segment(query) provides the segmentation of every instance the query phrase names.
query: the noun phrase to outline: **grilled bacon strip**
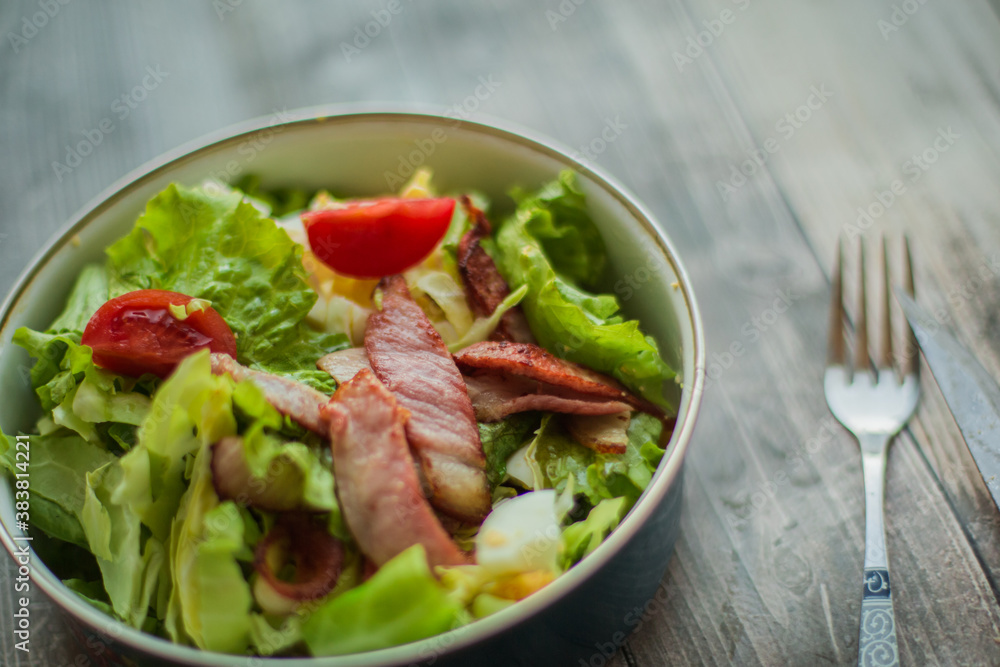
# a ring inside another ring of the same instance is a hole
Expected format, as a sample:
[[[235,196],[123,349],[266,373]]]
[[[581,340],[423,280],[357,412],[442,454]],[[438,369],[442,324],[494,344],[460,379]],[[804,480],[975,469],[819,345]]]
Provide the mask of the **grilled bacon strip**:
[[[511,414],[537,410],[579,415],[612,415],[633,409],[628,404],[618,400],[575,394],[552,387],[542,387],[539,382],[491,373],[466,376],[467,389],[478,420],[486,422],[498,421]]]
[[[256,598],[264,609],[275,613],[290,612],[300,602],[322,598],[333,589],[343,569],[344,551],[343,544],[327,532],[324,524],[307,515],[292,512],[280,514],[275,524],[255,548],[253,565],[260,578],[255,587]],[[289,561],[295,565],[294,576],[291,581],[280,578],[279,573]]]
[[[364,554],[379,566],[418,542],[424,546],[431,566],[464,564],[469,560],[450,538],[424,497],[405,434],[408,412],[399,406],[396,399],[368,369],[363,369],[351,380],[341,385],[322,412],[328,421],[337,490],[345,520]]]
[[[578,398],[603,399],[620,403],[661,418],[664,416],[661,409],[649,402],[631,394],[615,380],[575,363],[558,358],[535,344],[486,341],[474,344],[458,352],[455,356],[455,362],[465,376],[477,376],[490,374],[519,378],[537,383],[532,393]],[[577,414],[610,414],[614,412],[594,412]]]
[[[412,298],[402,276],[396,275],[381,279],[382,308],[369,316],[365,337],[365,347],[373,372],[411,416],[406,426],[406,434],[420,467],[432,506],[445,514],[469,523],[480,523],[491,510],[491,500],[485,473],[485,462],[474,413],[463,379],[449,351],[425,314]]]
[[[460,202],[473,222],[472,226],[461,238],[457,249],[458,267],[466,292],[467,302],[476,317],[489,317],[510,293],[509,287],[499,272],[493,260],[481,246],[481,240],[490,237],[492,231],[491,226],[484,213],[472,204],[468,196],[462,196]],[[505,340],[517,342],[535,342],[521,307],[516,305],[503,315],[490,338],[494,340]]]
[[[321,418],[320,409],[329,400],[328,396],[304,384],[288,378],[248,368],[240,364],[228,354],[211,353],[212,372],[218,375],[229,373],[237,383],[248,378],[263,391],[267,400],[281,413],[288,416],[305,428],[325,437],[328,430],[325,421]]]
[[[330,374],[337,382],[341,384],[350,380],[362,369],[371,369],[364,347],[356,347],[337,351],[323,356],[316,362],[317,368]]]
[[[631,411],[624,411],[617,414],[596,416],[575,414],[565,421],[567,429],[577,442],[599,453],[625,454],[629,440],[628,429],[631,419]]]
[[[211,446],[211,459],[212,481],[217,495],[224,500],[233,500],[242,506],[250,506],[272,512],[311,511],[310,507],[304,503],[299,485],[301,481],[295,476],[288,480],[289,473],[294,469],[290,466],[280,466],[273,470],[269,469],[267,478],[258,478],[253,475],[245,456],[242,436],[225,436]]]

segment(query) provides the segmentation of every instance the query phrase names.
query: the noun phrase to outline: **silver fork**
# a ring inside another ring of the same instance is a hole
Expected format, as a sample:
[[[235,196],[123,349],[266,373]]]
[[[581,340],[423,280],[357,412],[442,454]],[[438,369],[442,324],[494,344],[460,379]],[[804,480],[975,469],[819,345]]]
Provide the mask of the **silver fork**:
[[[869,357],[868,319],[865,293],[864,244],[859,242],[858,307],[856,316],[853,373],[847,364],[845,319],[842,278],[843,258],[842,248],[838,244],[837,262],[833,279],[827,364],[824,380],[825,396],[831,412],[857,439],[861,447],[865,494],[866,524],[863,596],[861,610],[858,665],[898,665],[898,650],[886,551],[883,508],[885,474],[888,449],[892,440],[913,414],[919,398],[918,364],[914,336],[907,325],[908,344],[899,363],[899,374],[894,370],[887,249],[884,238],[881,243],[881,266],[884,289],[880,300],[881,316],[874,367]],[[912,262],[908,241],[904,238],[904,289],[913,296]]]

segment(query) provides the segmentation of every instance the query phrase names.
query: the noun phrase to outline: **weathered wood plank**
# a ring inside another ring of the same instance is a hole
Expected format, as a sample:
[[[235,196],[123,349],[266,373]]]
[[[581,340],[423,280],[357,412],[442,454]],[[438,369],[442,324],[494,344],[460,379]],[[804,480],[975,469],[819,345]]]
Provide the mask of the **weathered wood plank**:
[[[768,166],[800,218],[804,231],[817,253],[830,258],[836,236],[909,234],[913,240],[920,298],[965,340],[995,374],[1000,370],[1000,348],[995,341],[997,307],[1000,302],[998,251],[1000,247],[1000,193],[996,186],[1000,173],[995,151],[1000,143],[1000,113],[995,102],[1000,88],[1000,70],[985,64],[997,61],[1000,24],[993,9],[983,2],[972,2],[956,13],[944,6],[924,5],[903,20],[890,3],[840,3],[837,11],[799,4],[781,8],[758,6],[728,32],[709,55],[724,63],[721,68],[758,141],[772,129],[773,120],[798,108],[806,81],[828,86],[833,95],[774,155]],[[924,378],[922,407],[911,429],[969,533],[996,590],[1000,568],[1000,517],[932,380]],[[781,48],[755,50],[753,35],[767,29]],[[851,40],[822,39],[831,28],[845,34],[853,27]],[[781,78],[764,74],[779,68],[786,74]],[[809,53],[809,58],[794,58],[794,53]]]
[[[740,416],[742,429],[755,435],[750,440],[753,445],[740,453],[744,455],[743,465],[757,465],[757,470],[738,470],[734,478],[748,483],[747,498],[769,481],[767,474],[775,474],[781,469],[776,460],[768,461],[766,452],[752,451],[767,446],[769,433],[782,430],[783,422],[788,421],[799,427],[799,434],[785,441],[804,443],[814,436],[819,426],[811,433],[803,426],[826,412],[820,389],[820,361],[823,357],[823,343],[825,312],[825,295],[812,292],[802,301],[796,303],[794,312],[788,317],[795,321],[791,335],[785,334],[784,322],[779,322],[766,337],[762,335],[754,356],[767,355],[769,359],[741,358],[736,366],[722,378],[722,383],[735,388],[740,397],[732,400],[732,413]],[[856,581],[860,578],[860,546],[863,542],[862,505],[856,446],[837,426],[834,442],[824,446],[813,456],[816,469],[811,474],[820,477],[819,483],[802,493],[781,494],[781,502],[765,505],[752,522],[753,528],[763,534],[755,540],[745,536],[737,551],[751,563],[755,554],[760,554],[755,570],[744,586],[751,582],[765,589],[764,601],[771,597],[788,602],[792,596],[767,589],[767,575],[774,576],[773,572],[767,572],[762,563],[775,560],[775,555],[768,550],[768,533],[782,535],[777,528],[786,522],[790,514],[809,525],[809,530],[800,532],[805,541],[826,534],[843,534],[848,544],[824,545],[830,552],[822,553],[816,545],[809,547],[803,560],[825,580],[828,570],[837,577],[853,567]],[[932,550],[919,543],[919,536],[926,526],[919,530],[911,517],[904,517],[890,531],[890,544],[894,538],[903,543],[901,551],[915,557],[904,564],[893,566],[905,572],[917,568],[916,580],[920,580],[923,570],[933,571],[956,558],[962,562],[975,583],[975,591],[970,592],[960,587],[952,589],[966,600],[961,605],[935,604],[935,598],[946,596],[920,589],[914,582],[900,582],[896,579],[901,598],[923,597],[914,607],[923,615],[934,613],[941,615],[941,624],[964,624],[969,605],[975,607],[981,600],[974,623],[992,637],[997,626],[997,610],[988,583],[978,568],[974,553],[965,542],[958,522],[946,516],[938,518],[942,523],[932,531],[936,534],[939,530],[953,552],[943,559],[937,544]],[[815,610],[806,621],[799,621],[800,614],[776,612],[773,603],[761,616],[769,620],[793,617],[811,630],[809,636],[816,636],[817,624],[812,619],[831,618],[829,633],[840,643],[819,654],[826,660],[852,662],[856,651],[857,599],[858,594],[849,576],[841,584],[824,581],[824,586],[806,592],[815,596]],[[921,645],[928,633],[933,634],[936,621],[906,618],[904,613],[899,622],[911,622],[908,635],[901,638],[903,657],[912,659],[918,664],[925,661],[947,664],[955,660],[962,661],[979,654],[988,655],[993,646],[992,639],[980,642],[977,647],[942,647],[937,654],[930,653]],[[768,172],[762,171],[739,191],[740,199],[734,197],[724,203],[731,216],[738,215],[741,222],[756,231],[757,222],[747,217],[748,212],[762,209],[768,201],[780,203],[783,195],[776,193]],[[941,505],[945,501],[936,488],[935,481],[926,470],[907,477],[908,486],[902,489],[890,487],[890,506],[907,505],[930,494]],[[706,325],[709,330],[710,346],[719,339],[713,340],[712,331],[715,327],[732,332],[734,340],[740,340],[740,316],[752,315],[754,311],[741,308],[730,300],[722,299],[731,310],[740,313],[728,322],[711,317],[727,310],[717,303],[706,316]],[[716,161],[717,174],[726,175],[729,164],[738,164],[737,157],[746,158],[745,151],[752,150],[754,134],[735,134],[735,141],[724,147]],[[659,71],[650,65],[650,79],[660,84],[648,87],[669,90],[670,72],[663,66],[669,47],[665,46],[658,51],[646,43],[643,52],[648,60],[659,65]],[[720,176],[705,173],[700,184],[705,205],[699,212],[708,226],[715,222],[712,215],[719,207],[721,200],[711,187]],[[810,257],[821,255],[823,265],[832,254],[832,238],[823,251],[813,238],[809,246],[797,252]],[[803,653],[770,654],[767,661],[785,661],[799,662],[808,660],[805,653],[816,645],[810,641],[811,646],[802,648]],[[695,106],[702,101],[700,113],[711,116],[711,111],[703,101],[673,98],[674,107],[688,102]],[[831,170],[813,152],[811,165],[814,170],[826,174]],[[760,26],[746,40],[755,44],[762,34],[776,35],[773,28],[769,31]],[[898,466],[895,460],[901,453],[915,457],[915,452],[900,441],[891,466]],[[753,240],[740,237],[738,243],[752,257],[756,250]],[[796,651],[792,633],[788,633],[779,642],[784,650]],[[717,462],[724,452],[715,450],[712,467],[731,471],[736,464],[727,465]],[[823,504],[835,503],[833,510],[816,506],[818,488],[822,488],[828,496],[821,499]],[[760,396],[763,384],[782,398],[771,400]],[[757,70],[758,77],[772,79],[768,74],[777,68],[760,66]],[[800,220],[786,228],[786,236],[794,236],[796,225],[803,224]],[[747,415],[749,405],[757,411],[766,410],[765,416]],[[706,156],[698,152],[698,166],[708,166]],[[725,293],[724,288],[707,289],[716,298]],[[687,164],[689,187],[696,168]],[[729,100],[724,95],[715,103],[724,107]],[[699,430],[699,442],[713,439]],[[815,364],[811,373],[800,366],[810,363]],[[698,469],[697,453],[692,454],[692,464]],[[706,418],[711,405],[710,392],[707,396]],[[900,557],[890,551],[890,557],[895,565]],[[785,450],[785,460],[794,459],[791,451]],[[796,100],[804,94],[797,90],[790,100]],[[803,281],[800,273],[794,279],[797,287]],[[770,130],[774,122],[770,117],[764,130]],[[711,68],[714,60],[697,63]],[[763,272],[743,271],[742,273],[759,276]],[[732,341],[723,338],[721,342],[723,349]],[[785,10],[776,6],[771,12],[778,14]],[[790,562],[801,556],[793,551]],[[724,8],[728,3],[717,3],[715,8]],[[710,203],[712,195],[717,199],[714,208]],[[768,243],[768,249],[756,252],[766,253],[774,247]],[[792,58],[788,51],[783,51],[784,58]],[[803,77],[796,80],[801,84],[809,80]],[[848,553],[835,554],[837,547]],[[803,59],[802,67],[808,67],[808,59]],[[829,49],[831,40],[826,40],[824,47]],[[725,223],[716,223],[720,232]],[[781,444],[771,446],[780,452]],[[825,137],[828,142],[840,137]],[[902,525],[915,532],[910,535]],[[806,331],[811,332],[806,339],[802,338]],[[753,50],[753,46],[746,44],[747,51]],[[809,84],[802,88],[808,94]],[[663,39],[664,44],[670,44],[670,39]],[[820,607],[824,608],[821,616],[818,612]],[[720,428],[719,435],[727,433]],[[907,634],[905,626],[900,632]],[[789,539],[785,534],[782,543]],[[935,581],[937,587],[943,582]],[[801,627],[803,637],[807,634]],[[739,288],[730,284],[730,289]]]

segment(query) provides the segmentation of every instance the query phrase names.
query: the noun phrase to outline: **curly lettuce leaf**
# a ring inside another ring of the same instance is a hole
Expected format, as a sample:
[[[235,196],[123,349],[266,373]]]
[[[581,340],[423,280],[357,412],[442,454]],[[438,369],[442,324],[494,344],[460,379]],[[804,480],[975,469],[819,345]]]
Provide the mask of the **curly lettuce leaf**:
[[[658,419],[643,413],[633,413],[628,430],[629,438],[625,454],[600,454],[577,443],[565,428],[558,416],[549,414],[544,417],[535,437],[527,451],[526,461],[532,470],[535,489],[550,488],[562,493],[571,483],[574,493],[585,496],[591,506],[596,506],[606,499],[625,498],[629,509],[649,484],[664,452],[658,444],[663,425]]]
[[[609,269],[605,244],[600,232],[589,216],[584,195],[578,186],[573,171],[563,171],[556,180],[546,184],[534,193],[515,188],[512,194],[520,210],[530,210],[532,214],[525,219],[526,231],[539,241],[557,274],[586,289],[595,289],[601,285]]]
[[[82,333],[93,314],[109,299],[109,288],[107,272],[104,266],[97,264],[91,264],[83,268],[74,285],[63,311],[50,325],[48,331],[57,333],[66,332]]]
[[[567,569],[597,548],[611,531],[618,526],[629,507],[628,499],[623,497],[603,500],[590,510],[588,516],[584,520],[571,524],[564,529],[561,537],[562,543],[561,563],[563,568]]]
[[[585,447],[572,438],[557,415],[548,412],[543,418],[534,438],[528,448],[525,458],[532,472],[534,489],[554,489],[559,493],[564,492],[568,484],[572,484],[574,491],[585,496],[595,505],[602,496],[600,485],[595,488],[588,480],[588,470],[595,462],[598,455],[592,450]]]
[[[315,361],[324,354],[350,345],[346,335],[318,333],[303,322],[318,298],[308,285],[302,262],[302,247],[291,240],[286,232],[244,200],[240,192],[206,188],[188,188],[173,183],[149,202],[132,231],[107,249],[110,293],[113,297],[137,289],[165,289],[208,300],[236,333],[239,362],[264,370],[289,376],[330,394],[337,385],[329,375],[315,369]]]
[[[427,563],[425,551],[421,545],[415,545],[398,555],[379,569],[368,581],[324,603],[302,624],[302,637],[313,656],[336,655],[368,651],[408,643],[447,631],[467,621],[468,617],[462,604],[452,598],[433,575]]]
[[[15,331],[12,341],[27,351],[36,361],[30,371],[30,381],[44,410],[49,411],[65,401],[67,396],[76,388],[78,381],[92,364],[90,349],[80,345],[80,333],[66,333],[62,334],[44,333],[21,327]]]
[[[105,371],[94,365],[91,348],[79,344],[79,334],[75,332],[57,333],[43,333],[22,327],[15,332],[12,340],[37,359],[30,372],[30,380],[43,408],[51,411],[49,418],[54,425],[70,429],[89,442],[106,446],[115,444],[127,449],[124,426],[137,426],[149,412],[150,401],[146,393],[156,383],[151,381],[140,382]]]
[[[521,448],[538,428],[541,420],[541,413],[534,412],[514,413],[501,421],[488,423],[482,422],[478,424],[481,442],[486,461],[486,474],[492,488],[502,483],[506,477],[506,465],[509,458],[514,452]]]
[[[591,225],[582,208],[582,194],[574,188],[572,174],[563,174],[557,184],[546,186],[536,195],[523,197],[513,216],[506,221],[498,232],[493,252],[498,268],[513,290],[527,284],[528,292],[521,304],[533,332],[541,345],[556,355],[611,375],[646,399],[671,410],[675,408],[664,395],[664,383],[676,376],[662,359],[655,340],[641,332],[638,320],[624,320],[618,314],[619,306],[614,296],[590,294],[575,283],[590,285],[592,280],[578,281],[585,267],[570,260],[581,252],[594,276],[601,270],[603,253],[591,239]]]

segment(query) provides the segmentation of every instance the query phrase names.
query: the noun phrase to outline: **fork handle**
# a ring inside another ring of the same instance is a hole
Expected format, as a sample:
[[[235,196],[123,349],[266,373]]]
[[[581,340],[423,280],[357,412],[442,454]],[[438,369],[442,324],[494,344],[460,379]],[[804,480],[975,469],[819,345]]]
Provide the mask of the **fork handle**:
[[[885,543],[883,503],[888,438],[870,436],[869,442],[862,441],[862,460],[866,501],[866,533],[864,579],[860,627],[858,663],[859,667],[878,666],[899,666],[899,657]]]

